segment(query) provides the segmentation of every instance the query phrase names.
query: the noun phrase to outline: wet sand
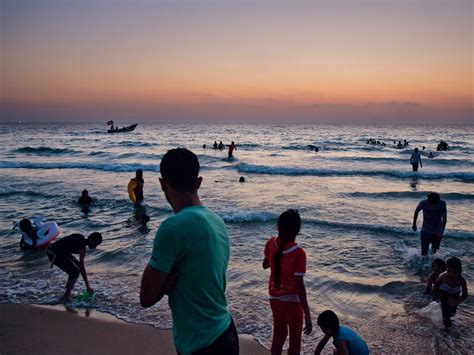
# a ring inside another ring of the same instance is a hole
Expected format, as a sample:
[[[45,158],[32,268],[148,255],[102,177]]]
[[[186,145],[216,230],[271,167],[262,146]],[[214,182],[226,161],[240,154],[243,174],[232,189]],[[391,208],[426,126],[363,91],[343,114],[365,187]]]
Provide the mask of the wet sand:
[[[97,312],[93,310],[88,314],[83,310],[75,311],[59,307],[25,305],[17,304],[0,304],[0,354],[4,355],[15,354],[152,354],[177,354],[173,345],[171,330],[159,330],[150,326],[133,324],[119,320],[110,315]],[[251,337],[247,335],[239,335],[241,354],[270,354]]]

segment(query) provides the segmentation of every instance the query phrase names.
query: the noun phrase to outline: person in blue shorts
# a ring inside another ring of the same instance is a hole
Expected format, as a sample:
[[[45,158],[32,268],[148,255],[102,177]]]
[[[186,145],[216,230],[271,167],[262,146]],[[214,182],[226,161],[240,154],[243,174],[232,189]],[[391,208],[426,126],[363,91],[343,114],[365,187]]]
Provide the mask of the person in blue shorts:
[[[315,355],[319,355],[331,337],[333,338],[333,344],[336,349],[333,354],[363,355],[369,354],[369,350],[364,340],[350,328],[339,324],[339,320],[336,314],[330,310],[326,310],[319,315],[318,318],[317,323],[325,335],[318,345],[314,353]]]
[[[140,302],[143,307],[151,307],[159,301],[167,294],[173,321],[173,339],[178,354],[216,354],[237,355],[239,351],[238,335],[227,305],[225,294],[227,269],[230,251],[229,240],[225,225],[222,219],[202,204],[198,195],[198,191],[203,179],[198,175],[200,166],[195,154],[185,148],[171,149],[164,155],[160,164],[160,184],[167,200],[173,209],[174,215],[162,222],[155,236],[151,258],[144,270],[141,283]]]

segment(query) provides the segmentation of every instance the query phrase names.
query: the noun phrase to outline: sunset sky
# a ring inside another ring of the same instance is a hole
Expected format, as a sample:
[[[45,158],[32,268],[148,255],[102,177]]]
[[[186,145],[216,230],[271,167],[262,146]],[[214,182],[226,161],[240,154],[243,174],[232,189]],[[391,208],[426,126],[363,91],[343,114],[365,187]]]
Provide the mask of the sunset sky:
[[[114,118],[119,121],[332,122],[473,123],[473,4],[471,0],[329,0],[325,1],[215,0],[138,1],[108,0],[45,1],[1,0],[1,108],[3,121],[100,121]]]

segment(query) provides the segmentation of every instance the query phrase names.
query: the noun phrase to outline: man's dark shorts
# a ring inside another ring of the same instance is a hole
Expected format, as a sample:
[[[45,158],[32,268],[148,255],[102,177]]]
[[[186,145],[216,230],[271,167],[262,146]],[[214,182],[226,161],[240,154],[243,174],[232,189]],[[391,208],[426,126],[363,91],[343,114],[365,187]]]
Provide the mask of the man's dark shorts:
[[[237,331],[232,319],[229,326],[212,344],[205,348],[200,349],[192,353],[194,355],[219,355],[223,354],[228,355],[239,355],[239,341]]]
[[[418,171],[418,164],[412,164],[413,171]]]
[[[421,232],[421,254],[423,255],[427,255],[430,243],[432,244],[432,250],[434,254],[438,249],[439,249],[441,240],[437,240],[437,235],[432,233]]]
[[[53,251],[48,247],[47,253],[49,260],[53,261],[54,258],[54,264],[69,275],[69,277],[75,279],[79,277],[80,273],[80,264],[78,260],[71,254],[67,255],[55,255]]]

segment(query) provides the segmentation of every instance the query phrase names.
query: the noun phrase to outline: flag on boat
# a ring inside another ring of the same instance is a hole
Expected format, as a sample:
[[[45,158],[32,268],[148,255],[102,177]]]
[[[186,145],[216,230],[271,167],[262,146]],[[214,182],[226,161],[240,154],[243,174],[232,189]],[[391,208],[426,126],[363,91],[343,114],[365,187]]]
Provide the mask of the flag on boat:
[[[107,121],[107,125],[113,125],[114,124],[113,120],[109,120],[111,121]]]

